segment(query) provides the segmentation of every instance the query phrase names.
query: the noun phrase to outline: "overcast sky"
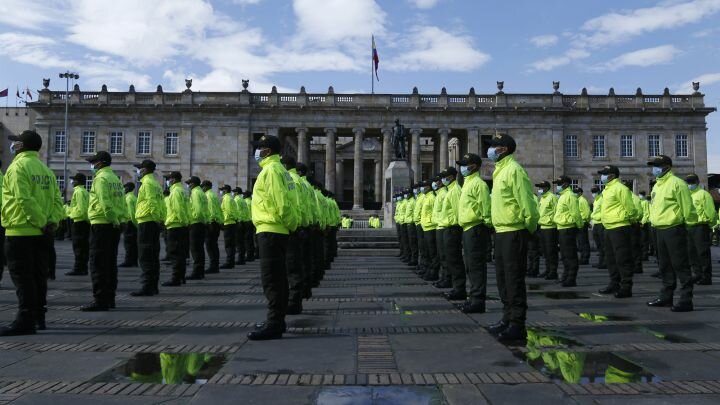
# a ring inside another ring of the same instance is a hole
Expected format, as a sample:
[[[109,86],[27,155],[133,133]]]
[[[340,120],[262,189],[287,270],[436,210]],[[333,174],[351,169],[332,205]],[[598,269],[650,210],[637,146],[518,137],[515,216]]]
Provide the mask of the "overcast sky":
[[[370,92],[371,34],[375,35],[380,60],[379,79],[374,91],[382,93],[409,93],[414,85],[423,93],[438,93],[443,86],[451,93],[466,94],[471,86],[479,93],[495,93],[495,81],[504,79],[506,93],[552,92],[552,80],[560,80],[562,93],[577,94],[585,86],[591,94],[606,94],[611,86],[618,94],[633,93],[640,86],[645,94],[660,94],[666,86],[674,93],[691,93],[691,81],[700,81],[707,105],[720,105],[720,0],[616,0],[594,1],[541,0],[215,0],[0,0],[0,89],[10,88],[12,106],[16,87],[38,90],[43,76],[52,78],[51,89],[65,88],[56,74],[67,69],[78,71],[82,90],[98,90],[103,83],[113,90],[126,90],[132,82],[138,91],[153,91],[159,83],[168,91],[184,89],[184,78],[192,77],[194,91],[239,91],[242,79],[250,79],[250,91],[266,92],[275,84],[280,91],[297,92],[303,84],[309,92],[325,92],[331,84],[337,92]],[[708,119],[709,171],[720,173],[720,115],[714,112]]]

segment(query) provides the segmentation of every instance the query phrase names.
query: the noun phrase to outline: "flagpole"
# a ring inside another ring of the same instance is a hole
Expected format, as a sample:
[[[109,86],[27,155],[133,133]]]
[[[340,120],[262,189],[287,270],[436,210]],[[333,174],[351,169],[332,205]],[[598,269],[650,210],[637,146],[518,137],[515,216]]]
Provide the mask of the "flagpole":
[[[374,63],[374,50],[372,46],[372,40],[374,39],[371,35],[371,94],[374,95],[374,83],[375,79],[373,75]]]

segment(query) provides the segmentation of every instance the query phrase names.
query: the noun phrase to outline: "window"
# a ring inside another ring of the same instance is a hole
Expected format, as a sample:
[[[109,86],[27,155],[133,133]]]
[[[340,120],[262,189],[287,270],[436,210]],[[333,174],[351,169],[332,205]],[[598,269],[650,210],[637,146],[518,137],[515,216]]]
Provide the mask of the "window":
[[[570,157],[574,158],[578,157],[577,135],[566,135],[565,140],[565,157]]]
[[[151,132],[147,131],[141,131],[138,133],[137,148],[137,155],[151,155]]]
[[[688,157],[688,135],[676,135],[675,140],[676,157]]]
[[[572,179],[571,182],[571,188],[573,191],[578,188],[580,187],[580,183],[579,179]]]
[[[66,152],[66,140],[65,131],[63,130],[58,130],[55,132],[54,145],[54,153],[63,154]]]
[[[96,140],[94,131],[84,131],[82,138],[82,154],[94,154],[96,150]]]
[[[606,157],[605,144],[605,135],[593,135],[593,158],[602,158]]]
[[[93,181],[93,176],[89,175],[87,175],[86,178],[86,182],[85,187],[88,192],[91,190]]]
[[[57,184],[61,194],[63,194],[65,190],[65,183],[64,176],[61,175],[57,175],[56,178]]]
[[[170,156],[174,156],[178,154],[178,132],[167,132],[165,138],[165,154]]]
[[[487,150],[489,149],[491,141],[492,141],[492,135],[481,135],[481,157],[483,158],[487,158]]]
[[[653,157],[662,154],[661,147],[661,140],[660,135],[648,135],[648,157]]]
[[[634,157],[633,144],[633,135],[621,135],[621,142],[620,147],[621,153],[621,157]]]
[[[114,155],[119,155],[123,153],[123,149],[124,145],[123,141],[124,135],[123,137],[123,132],[110,132],[110,153]]]
[[[603,184],[599,178],[593,180],[593,185],[601,190],[603,190],[605,185]]]

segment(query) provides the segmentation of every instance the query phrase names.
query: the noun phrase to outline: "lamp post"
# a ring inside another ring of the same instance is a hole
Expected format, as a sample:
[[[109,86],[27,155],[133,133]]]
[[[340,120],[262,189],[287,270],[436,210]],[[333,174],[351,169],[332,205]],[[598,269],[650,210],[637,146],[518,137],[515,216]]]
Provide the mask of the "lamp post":
[[[64,73],[60,73],[59,76],[61,78],[65,78],[66,80],[65,106],[64,123],[64,134],[65,146],[63,168],[63,199],[67,198],[67,192],[66,194],[67,186],[67,165],[69,149],[68,119],[69,103],[69,80],[72,79],[76,80],[79,79],[79,75],[76,73],[68,71]]]

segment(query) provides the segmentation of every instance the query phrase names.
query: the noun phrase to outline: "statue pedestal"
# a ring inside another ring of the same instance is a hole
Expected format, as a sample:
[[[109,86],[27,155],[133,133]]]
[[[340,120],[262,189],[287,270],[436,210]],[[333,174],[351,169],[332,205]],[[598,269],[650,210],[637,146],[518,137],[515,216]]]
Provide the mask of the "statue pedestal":
[[[410,188],[413,176],[413,172],[406,160],[396,160],[391,162],[385,172],[384,180],[385,182],[385,200],[383,203],[384,217],[383,228],[395,228],[394,217],[394,204],[392,200],[393,195],[406,189]]]

